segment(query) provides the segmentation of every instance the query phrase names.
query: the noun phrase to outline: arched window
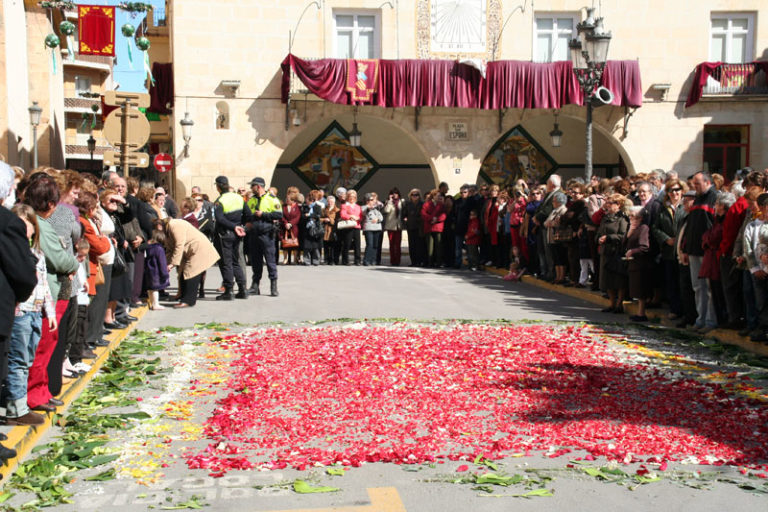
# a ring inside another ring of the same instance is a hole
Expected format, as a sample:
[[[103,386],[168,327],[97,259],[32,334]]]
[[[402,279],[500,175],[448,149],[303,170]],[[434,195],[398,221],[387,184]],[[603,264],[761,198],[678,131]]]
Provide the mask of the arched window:
[[[229,107],[226,101],[220,101],[216,103],[216,117],[215,121],[217,130],[229,130],[230,124],[230,118]]]

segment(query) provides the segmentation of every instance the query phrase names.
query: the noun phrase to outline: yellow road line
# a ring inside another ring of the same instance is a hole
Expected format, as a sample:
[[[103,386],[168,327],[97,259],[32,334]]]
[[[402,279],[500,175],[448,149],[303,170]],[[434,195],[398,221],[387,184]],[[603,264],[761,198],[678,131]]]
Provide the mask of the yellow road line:
[[[7,481],[21,460],[29,454],[43,436],[51,427],[54,413],[44,413],[46,423],[36,426],[16,426],[7,433],[8,440],[1,443],[8,447],[16,449],[17,453],[16,457],[8,460],[6,465],[0,467],[0,474],[2,478],[1,486]],[[107,339],[111,342],[108,346],[95,349],[97,355],[92,364],[89,372],[63,385],[59,399],[65,403],[58,410],[64,410],[75,400],[100,369],[107,360],[109,356],[138,324],[137,320],[133,325],[121,330],[113,332]],[[132,314],[140,320],[147,311],[146,306],[132,311]]]
[[[379,488],[368,488],[367,490],[371,503],[370,505],[315,508],[289,509],[265,511],[262,512],[406,512],[406,509],[399,496],[397,489],[393,487],[383,487]]]

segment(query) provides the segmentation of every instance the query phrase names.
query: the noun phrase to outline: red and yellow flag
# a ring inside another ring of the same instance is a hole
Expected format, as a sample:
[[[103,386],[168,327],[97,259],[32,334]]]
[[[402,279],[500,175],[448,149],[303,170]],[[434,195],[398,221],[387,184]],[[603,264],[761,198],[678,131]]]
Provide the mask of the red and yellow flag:
[[[79,54],[84,55],[115,56],[115,6],[78,5]]]
[[[352,101],[370,101],[373,93],[375,93],[377,88],[379,67],[379,59],[374,59],[360,60],[348,59],[348,70],[346,84],[347,91],[350,91]]]

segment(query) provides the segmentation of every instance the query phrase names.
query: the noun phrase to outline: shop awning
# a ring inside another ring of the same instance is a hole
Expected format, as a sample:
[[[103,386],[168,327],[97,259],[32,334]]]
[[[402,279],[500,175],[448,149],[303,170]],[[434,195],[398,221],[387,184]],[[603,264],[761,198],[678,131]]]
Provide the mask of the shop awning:
[[[583,95],[573,71],[571,62],[535,63],[524,61],[495,61],[487,63],[484,76],[476,67],[453,60],[358,60],[336,59],[305,60],[289,54],[282,63],[282,102],[287,103],[291,90],[291,70],[306,87],[309,92],[326,101],[347,105],[371,105],[383,107],[436,107],[490,109],[510,108],[543,109],[560,108],[568,104],[583,105]],[[613,105],[633,107],[642,106],[642,89],[638,60],[608,61],[601,83],[614,93]]]

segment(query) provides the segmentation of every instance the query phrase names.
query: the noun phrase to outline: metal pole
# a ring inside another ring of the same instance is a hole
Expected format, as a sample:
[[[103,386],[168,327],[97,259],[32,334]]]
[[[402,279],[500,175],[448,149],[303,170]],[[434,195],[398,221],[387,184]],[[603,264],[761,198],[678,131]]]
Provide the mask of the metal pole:
[[[94,168],[93,161],[94,163],[93,156],[93,151],[91,151],[90,154],[90,169],[92,174],[94,170]]]
[[[593,108],[591,98],[587,98],[586,128],[586,144],[585,167],[585,179],[586,183],[589,183],[591,179],[593,171],[593,161],[592,163],[593,155],[592,132],[592,110]]]
[[[128,102],[126,99],[121,106],[122,114],[123,114],[121,122],[121,149],[120,147],[121,155],[121,169],[124,177],[128,177],[127,163],[128,161],[127,138],[128,122]]]
[[[33,125],[33,169],[36,169],[38,166],[38,156],[37,133],[37,125]]]

